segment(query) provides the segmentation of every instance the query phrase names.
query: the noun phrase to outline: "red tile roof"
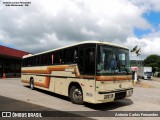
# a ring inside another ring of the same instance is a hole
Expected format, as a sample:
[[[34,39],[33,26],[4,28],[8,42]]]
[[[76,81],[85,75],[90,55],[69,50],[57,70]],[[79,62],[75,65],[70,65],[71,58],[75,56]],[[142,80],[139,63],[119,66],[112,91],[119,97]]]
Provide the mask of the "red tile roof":
[[[21,58],[25,55],[29,54],[29,53],[24,51],[18,50],[11,48],[3,46],[0,45],[0,55],[8,56],[13,57]]]

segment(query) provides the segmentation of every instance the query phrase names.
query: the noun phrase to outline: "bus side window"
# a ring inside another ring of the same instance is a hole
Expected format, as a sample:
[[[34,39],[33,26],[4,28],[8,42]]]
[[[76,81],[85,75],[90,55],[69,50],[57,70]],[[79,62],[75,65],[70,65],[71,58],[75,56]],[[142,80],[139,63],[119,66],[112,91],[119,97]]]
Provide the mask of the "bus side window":
[[[78,56],[77,58],[78,52],[77,54],[78,48],[76,47],[70,47],[72,48],[67,48],[66,51],[66,59],[65,57],[66,63],[73,64],[77,62]]]
[[[79,50],[78,65],[78,69],[79,67],[80,74],[83,74],[83,68],[84,64],[83,61],[83,49],[81,50]]]
[[[36,55],[35,61],[35,65],[38,66],[38,57]]]
[[[66,51],[66,55],[65,59],[66,63],[72,63],[72,59],[73,61],[72,56],[73,58],[72,52],[73,52],[72,48],[67,48]]]
[[[44,53],[43,59],[43,63],[44,65],[48,65],[48,53],[46,53],[45,55]]]
[[[54,54],[52,52],[51,57],[51,64],[54,64]]]
[[[62,52],[62,63],[66,63],[66,50],[65,48]]]
[[[35,57],[31,57],[31,66],[35,66]]]
[[[60,65],[62,62],[62,54],[63,56],[62,50],[60,50],[60,54],[59,61]]]
[[[30,63],[31,62],[29,57],[28,59],[27,57],[27,66],[31,66]]]
[[[92,76],[95,72],[95,48],[88,48],[87,50],[86,48],[85,59],[85,74],[92,74]]]
[[[41,65],[42,65],[42,55],[39,55],[38,58],[38,66]]]
[[[52,54],[54,53],[48,53],[47,57],[48,65],[51,65],[52,63]]]
[[[78,62],[78,48],[77,47],[72,51],[74,51],[73,54],[73,62],[76,63]]]
[[[55,65],[56,64],[60,64],[61,62],[60,58],[61,60],[61,51],[55,51],[54,54],[53,58],[54,60]]]
[[[46,56],[46,64],[49,65],[50,63],[50,53],[47,53]]]

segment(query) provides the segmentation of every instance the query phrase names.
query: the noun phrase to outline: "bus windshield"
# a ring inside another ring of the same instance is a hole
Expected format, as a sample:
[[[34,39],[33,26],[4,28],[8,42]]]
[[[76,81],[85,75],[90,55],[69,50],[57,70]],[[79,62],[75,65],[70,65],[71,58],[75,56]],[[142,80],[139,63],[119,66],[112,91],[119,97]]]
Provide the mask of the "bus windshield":
[[[130,68],[129,51],[126,49],[119,48],[115,47],[106,46],[102,45],[99,45],[98,48],[98,52],[97,57],[98,55],[97,62],[97,72],[96,70],[97,75],[101,75],[118,74],[122,74],[124,75],[129,74],[131,73]]]

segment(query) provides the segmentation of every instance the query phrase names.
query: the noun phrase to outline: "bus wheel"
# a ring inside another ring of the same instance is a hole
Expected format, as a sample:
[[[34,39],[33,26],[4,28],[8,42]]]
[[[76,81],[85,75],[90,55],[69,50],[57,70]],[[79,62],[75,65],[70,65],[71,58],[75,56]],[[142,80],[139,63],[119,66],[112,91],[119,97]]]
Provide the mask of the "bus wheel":
[[[34,88],[34,81],[33,77],[30,81],[30,89],[33,90]]]
[[[72,86],[70,90],[70,98],[72,103],[79,104],[83,104],[84,103],[83,100],[83,95],[82,90],[78,87]]]

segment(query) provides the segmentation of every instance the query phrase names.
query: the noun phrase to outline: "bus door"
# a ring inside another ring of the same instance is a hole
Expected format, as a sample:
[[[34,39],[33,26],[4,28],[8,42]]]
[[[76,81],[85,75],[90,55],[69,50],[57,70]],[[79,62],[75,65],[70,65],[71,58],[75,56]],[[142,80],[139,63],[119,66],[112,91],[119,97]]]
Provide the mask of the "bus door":
[[[84,80],[83,81],[84,86],[82,87],[84,88],[83,91],[84,89],[83,93],[85,97],[84,96],[85,100],[86,101],[91,101],[93,97],[92,96],[94,95],[95,87],[94,89],[95,85],[95,79],[94,81],[95,73],[95,45],[96,47],[95,43],[93,46],[93,44],[89,44],[79,48],[79,63],[78,61],[80,73]]]
[[[95,49],[96,45],[94,44],[91,44],[87,45],[83,45],[79,46],[79,55],[78,59],[79,57],[78,66],[79,70],[81,75],[90,76],[95,76]]]

